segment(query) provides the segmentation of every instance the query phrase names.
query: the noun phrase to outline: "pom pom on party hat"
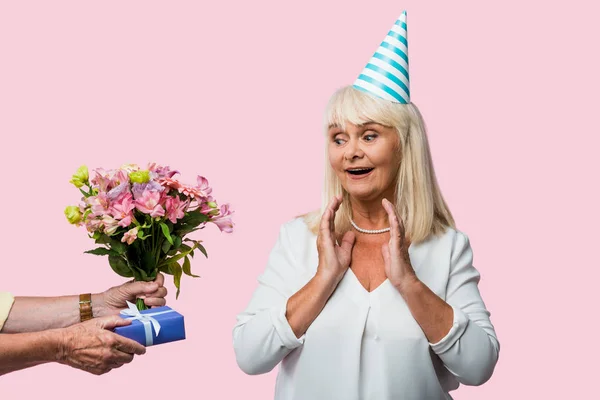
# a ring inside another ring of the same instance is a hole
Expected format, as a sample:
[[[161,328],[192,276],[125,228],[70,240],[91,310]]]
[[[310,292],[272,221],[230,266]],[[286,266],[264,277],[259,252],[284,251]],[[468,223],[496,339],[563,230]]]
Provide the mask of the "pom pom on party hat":
[[[397,103],[406,104],[410,102],[407,30],[406,18],[407,16],[406,11],[403,11],[377,50],[354,83],[353,87],[380,98]]]

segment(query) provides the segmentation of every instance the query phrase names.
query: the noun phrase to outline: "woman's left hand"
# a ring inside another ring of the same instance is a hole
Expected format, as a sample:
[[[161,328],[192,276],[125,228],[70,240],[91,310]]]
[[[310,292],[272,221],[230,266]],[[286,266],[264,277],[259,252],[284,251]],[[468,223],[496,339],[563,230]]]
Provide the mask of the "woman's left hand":
[[[94,312],[94,316],[101,316],[119,314],[119,312],[127,307],[126,300],[135,303],[137,298],[142,298],[148,307],[157,307],[166,305],[166,301],[167,289],[163,286],[164,282],[164,275],[159,273],[154,281],[150,282],[135,281],[125,283],[121,285],[113,287],[95,296],[97,298],[92,298],[92,306],[94,310],[98,309],[98,313]]]
[[[388,279],[402,295],[407,288],[419,281],[413,268],[410,261],[408,250],[410,244],[405,237],[405,230],[402,222],[396,213],[395,207],[387,199],[383,199],[382,204],[388,215],[390,227],[390,241],[382,246],[382,253],[385,265],[385,272]]]

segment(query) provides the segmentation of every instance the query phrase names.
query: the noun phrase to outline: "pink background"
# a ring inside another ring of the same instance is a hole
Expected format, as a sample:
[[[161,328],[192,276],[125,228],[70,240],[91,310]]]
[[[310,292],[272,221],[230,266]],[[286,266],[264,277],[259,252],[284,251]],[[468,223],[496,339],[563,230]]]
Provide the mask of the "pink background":
[[[188,340],[152,348],[129,365],[98,378],[54,363],[0,377],[0,392],[8,398],[52,398],[88,400],[127,396],[188,399],[272,398],[276,373],[248,377],[237,368],[230,338],[236,315],[246,306],[275,240],[280,224],[319,205],[323,164],[321,122],[326,100],[337,87],[351,84],[402,10],[408,9],[412,99],[425,115],[438,179],[460,229],[471,237],[476,266],[482,273],[481,289],[501,341],[500,360],[493,378],[480,388],[463,387],[452,394],[456,399],[587,398],[597,384],[598,361],[596,296],[598,273],[598,114],[599,75],[597,6],[589,1],[556,2],[507,0],[495,3],[472,1],[307,1],[292,3],[277,1],[175,2],[139,1],[23,1],[0,2],[0,169],[5,172],[0,207],[2,214],[1,288],[17,295],[57,295],[102,290],[121,282],[103,258],[82,254],[93,245],[82,230],[66,224],[63,207],[78,200],[78,192],[67,182],[78,165],[110,168],[129,162],[157,161],[180,170],[185,181],[193,182],[197,172],[208,177],[218,201],[231,203],[235,210],[236,233],[224,235],[214,225],[202,232],[210,260],[196,259],[192,266],[202,279],[183,279],[181,297],[176,301],[169,276],[169,304],[186,316]]]

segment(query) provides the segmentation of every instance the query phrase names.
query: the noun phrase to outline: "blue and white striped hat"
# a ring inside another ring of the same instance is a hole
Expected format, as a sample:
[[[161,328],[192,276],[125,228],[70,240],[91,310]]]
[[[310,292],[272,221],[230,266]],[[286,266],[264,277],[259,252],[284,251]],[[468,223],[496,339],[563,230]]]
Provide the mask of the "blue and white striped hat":
[[[408,57],[407,26],[406,21],[407,14],[404,10],[401,15],[395,23],[379,47],[353,85],[357,89],[361,90],[377,97],[397,103],[408,104],[410,100]]]

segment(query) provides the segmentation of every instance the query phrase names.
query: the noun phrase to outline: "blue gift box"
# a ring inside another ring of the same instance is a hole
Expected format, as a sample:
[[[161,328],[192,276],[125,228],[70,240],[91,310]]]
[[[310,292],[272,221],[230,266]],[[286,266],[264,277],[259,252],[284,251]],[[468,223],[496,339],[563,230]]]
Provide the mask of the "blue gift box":
[[[145,346],[156,345],[185,339],[184,316],[167,306],[160,307],[139,311],[132,304],[129,310],[123,310],[120,316],[126,319],[132,319],[131,325],[114,328],[114,332],[120,335],[131,339]],[[160,325],[159,334],[156,336],[155,326],[156,322]],[[132,317],[132,313],[138,314],[138,317]]]

